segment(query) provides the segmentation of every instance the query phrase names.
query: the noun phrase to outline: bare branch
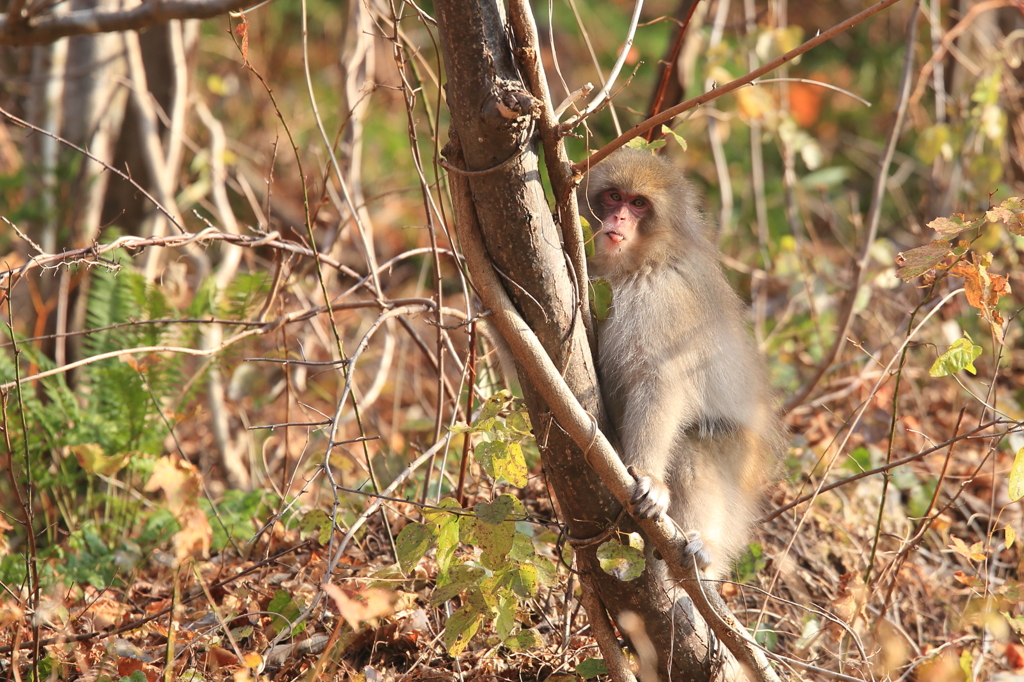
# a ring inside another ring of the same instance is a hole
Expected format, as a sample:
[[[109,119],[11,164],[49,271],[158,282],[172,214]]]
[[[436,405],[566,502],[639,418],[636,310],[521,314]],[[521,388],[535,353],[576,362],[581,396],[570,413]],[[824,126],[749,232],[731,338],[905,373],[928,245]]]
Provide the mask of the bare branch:
[[[666,122],[690,109],[706,103],[752,82],[761,76],[772,71],[795,58],[854,26],[880,11],[894,4],[900,0],[883,0],[855,15],[759,68],[741,77],[668,109],[627,131],[597,152],[572,166],[574,170],[583,173],[629,141]]]
[[[903,69],[901,78],[900,93],[896,106],[894,119],[876,178],[868,219],[868,232],[864,239],[860,256],[854,267],[854,276],[843,303],[838,332],[830,349],[817,367],[814,374],[786,403],[783,408],[786,413],[803,402],[809,396],[843,349],[853,321],[855,302],[870,260],[870,252],[875,243],[885,194],[889,177],[889,170],[896,147],[903,130],[903,124],[908,106],[911,82],[913,77],[914,47],[916,43],[917,18],[920,5],[919,0],[914,5],[908,24]]]
[[[247,7],[251,3],[246,0],[157,0],[145,2],[131,9],[122,11],[78,10],[60,15],[50,14],[26,18],[0,14],[0,45],[34,45],[47,44],[66,36],[130,30],[137,30],[174,19],[204,19],[218,16]]]

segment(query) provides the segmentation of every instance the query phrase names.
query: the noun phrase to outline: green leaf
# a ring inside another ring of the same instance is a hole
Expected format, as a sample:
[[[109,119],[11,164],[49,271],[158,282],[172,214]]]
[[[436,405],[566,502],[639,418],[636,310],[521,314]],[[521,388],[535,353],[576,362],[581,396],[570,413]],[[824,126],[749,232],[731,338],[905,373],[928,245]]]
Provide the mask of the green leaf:
[[[516,609],[518,601],[513,595],[506,595],[499,598],[498,609],[498,614],[495,620],[495,631],[499,639],[504,640],[510,636],[515,626],[515,621]]]
[[[537,594],[539,583],[539,572],[536,566],[531,564],[523,564],[513,573],[512,587],[513,591],[522,598],[528,598]]]
[[[844,462],[843,467],[855,472],[862,472],[871,468],[871,455],[869,450],[865,446],[861,446],[851,451],[846,462]]]
[[[148,679],[145,674],[140,670],[134,670],[130,676],[124,676],[120,678],[118,682],[147,682]]]
[[[1004,529],[1004,542],[1006,549],[1011,549],[1015,542],[1016,534],[1014,529],[1010,525],[1006,525]]]
[[[303,514],[298,524],[298,529],[300,533],[300,537],[304,539],[315,533],[318,541],[322,545],[327,544],[333,531],[333,522],[331,516],[323,510],[317,509],[313,509]]]
[[[294,622],[305,608],[304,604],[293,599],[289,593],[283,590],[277,590],[267,607],[268,611],[278,615],[271,621],[271,627],[276,634],[288,629],[290,624]],[[296,625],[290,632],[294,635],[299,634],[305,630],[305,622]]]
[[[662,136],[671,136],[679,145],[683,151],[687,151],[687,145],[686,140],[672,129],[666,125],[663,125],[661,130]]]
[[[418,523],[409,523],[402,530],[396,539],[397,556],[400,568],[406,572],[411,571],[429,548],[437,536],[437,530],[435,526]]]
[[[915,146],[915,150],[918,157],[924,164],[930,165],[940,156],[947,161],[951,161],[954,154],[953,146],[951,142],[951,134],[950,127],[946,124],[937,124],[924,129],[918,137]]]
[[[430,602],[432,606],[438,606],[454,598],[467,589],[476,585],[476,581],[469,581],[461,580],[451,582],[442,586],[440,585],[435,589],[431,595]]]
[[[584,241],[585,250],[585,254],[588,259],[594,257],[595,253],[594,238],[593,231],[588,220],[581,216],[580,219],[581,228]]]
[[[513,431],[524,436],[533,434],[529,419],[528,413],[523,409],[519,409],[508,414],[505,421],[508,428]]]
[[[462,653],[481,625],[483,614],[475,604],[468,604],[450,614],[452,615],[447,618],[443,640],[449,655],[455,657]]]
[[[366,585],[370,588],[380,589],[393,590],[397,582],[403,580],[404,576],[401,570],[397,564],[389,564],[373,572],[371,577],[376,579],[371,581]]]
[[[451,582],[445,585],[437,587],[431,596],[431,606],[437,606],[460,594],[468,588],[479,585],[486,574],[485,569],[477,566],[471,566],[467,564],[457,564],[450,572],[449,577]]]
[[[605,675],[610,674],[602,658],[588,658],[578,664],[575,669],[576,673],[585,679],[592,679],[600,675]]]
[[[535,630],[529,629],[519,631],[513,636],[504,639],[503,644],[514,651],[524,651],[539,647],[543,644],[543,640],[539,634]]]
[[[1001,615],[1003,615],[1011,629],[1019,636],[1024,634],[1024,616],[1016,616],[1004,611],[1000,611]]]
[[[845,182],[851,175],[851,170],[846,167],[835,166],[831,167],[821,168],[800,178],[799,182],[801,186],[810,189],[814,189],[829,188],[838,186]]]
[[[532,560],[536,555],[536,550],[532,539],[521,532],[516,532],[513,541],[513,547],[510,553],[510,558],[515,561],[520,562],[527,562]]]
[[[483,467],[486,473],[493,478],[503,480],[517,487],[525,487],[528,482],[528,470],[521,446],[517,443],[508,443],[498,440],[479,443],[474,450],[474,456]]]
[[[973,375],[977,373],[972,362],[982,354],[982,348],[973,344],[972,340],[965,333],[965,338],[958,339],[951,344],[947,351],[936,359],[929,371],[930,376],[937,377],[947,376],[965,369]]]
[[[498,524],[506,520],[514,508],[516,500],[511,495],[503,494],[498,497],[494,502],[490,503],[481,502],[474,507],[478,519],[487,524],[494,525]]]
[[[481,562],[485,567],[494,570],[499,568],[506,563],[506,557],[513,545],[514,523],[510,522],[504,522],[497,525],[493,525],[486,523],[479,523],[476,528],[476,534],[477,544],[482,548]]]
[[[737,562],[735,568],[738,582],[742,584],[748,583],[756,574],[766,566],[767,562],[762,546],[758,543],[750,543],[744,553]]]
[[[1014,502],[1024,498],[1024,446],[1017,451],[1009,476],[1008,490],[1011,501]]]
[[[538,577],[541,584],[548,585],[554,585],[557,581],[557,568],[555,562],[545,557],[536,556],[531,563],[538,571]]]
[[[488,398],[481,407],[478,422],[483,422],[495,418],[498,414],[509,406],[512,400],[512,393],[506,389],[502,389]]]
[[[451,520],[458,520],[459,514],[446,511],[448,509],[461,511],[462,507],[456,499],[452,497],[446,497],[438,502],[435,509],[425,507],[422,511],[423,517],[436,525],[441,526],[447,523]]]
[[[598,547],[597,554],[601,568],[607,573],[620,580],[628,582],[640,576],[645,568],[646,563],[643,551],[643,541],[637,533],[629,533],[629,544],[625,545],[615,539],[604,542]]]
[[[626,143],[625,147],[653,153],[653,150],[665,146],[666,142],[664,139],[654,140],[650,142],[641,137],[635,137]]]
[[[778,635],[775,630],[760,628],[753,633],[754,640],[763,647],[773,652],[776,649],[778,641]]]
[[[611,286],[607,280],[601,278],[597,278],[592,280],[589,287],[591,310],[595,318],[598,322],[602,322],[606,320],[610,313],[613,297]]]
[[[905,281],[913,279],[936,267],[941,261],[949,255],[952,248],[950,242],[942,240],[935,240],[929,245],[916,248],[898,255],[896,259],[897,269],[897,276]]]
[[[932,478],[911,488],[907,506],[908,513],[913,517],[924,517],[927,513],[931,505],[931,501],[938,483],[937,479]]]
[[[449,516],[448,520],[440,525],[437,537],[436,556],[438,567],[438,581],[443,584],[446,579],[454,557],[454,552],[458,545],[459,535],[459,521],[457,517]]]

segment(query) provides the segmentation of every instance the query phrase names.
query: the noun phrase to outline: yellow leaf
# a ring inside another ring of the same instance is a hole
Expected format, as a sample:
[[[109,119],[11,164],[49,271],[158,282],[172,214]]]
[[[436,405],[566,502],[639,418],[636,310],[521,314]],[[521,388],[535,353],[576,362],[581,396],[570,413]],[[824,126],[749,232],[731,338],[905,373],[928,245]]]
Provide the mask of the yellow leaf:
[[[263,659],[260,654],[253,652],[244,655],[243,660],[245,666],[252,669],[260,669]]]
[[[778,110],[778,106],[770,90],[764,86],[749,86],[738,89],[736,93],[740,114],[746,120],[760,120]]]
[[[952,542],[949,546],[949,548],[966,559],[970,559],[971,551],[963,541],[955,536],[950,535]]]
[[[92,443],[70,446],[69,450],[74,454],[81,468],[90,474],[95,474],[110,476],[115,474],[127,465],[130,460],[132,453],[128,452],[123,452],[115,455],[107,456],[100,445]]]
[[[1008,491],[1011,501],[1015,502],[1024,497],[1024,446],[1017,451],[1009,476]]]

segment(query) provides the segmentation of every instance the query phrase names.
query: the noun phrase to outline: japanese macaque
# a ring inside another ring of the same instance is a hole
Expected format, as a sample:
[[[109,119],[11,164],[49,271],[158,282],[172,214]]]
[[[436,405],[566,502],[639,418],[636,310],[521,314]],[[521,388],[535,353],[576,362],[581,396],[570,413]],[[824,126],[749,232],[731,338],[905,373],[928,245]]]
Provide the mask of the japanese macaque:
[[[636,516],[651,517],[666,511],[690,540],[689,551],[712,580],[725,577],[733,560],[742,552],[785,443],[784,430],[777,415],[765,360],[746,328],[744,306],[720,269],[715,228],[702,216],[699,194],[670,162],[643,151],[622,148],[592,170],[578,191],[581,213],[593,227],[595,254],[589,262],[591,276],[608,280],[612,290],[611,313],[598,326],[598,367],[604,399],[620,442],[620,456],[638,483],[632,502]]]

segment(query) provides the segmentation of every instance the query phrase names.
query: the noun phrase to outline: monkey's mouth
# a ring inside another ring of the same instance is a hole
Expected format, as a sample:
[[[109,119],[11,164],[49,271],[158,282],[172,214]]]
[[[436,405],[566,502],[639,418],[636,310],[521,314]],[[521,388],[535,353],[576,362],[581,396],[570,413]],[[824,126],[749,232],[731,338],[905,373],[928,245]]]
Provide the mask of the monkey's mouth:
[[[619,243],[625,240],[625,236],[620,232],[616,230],[607,230],[606,233],[609,239],[614,243]]]

